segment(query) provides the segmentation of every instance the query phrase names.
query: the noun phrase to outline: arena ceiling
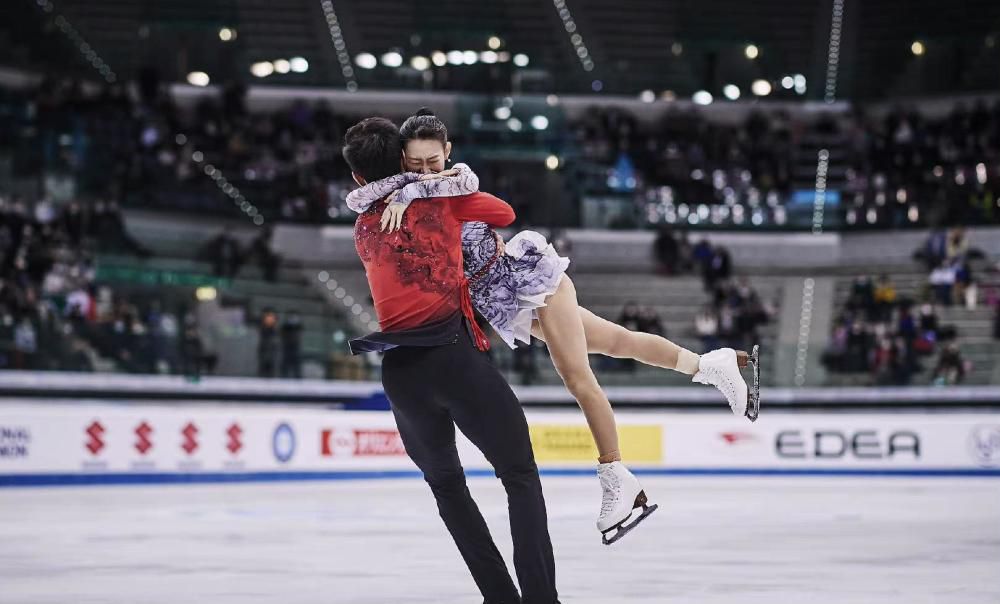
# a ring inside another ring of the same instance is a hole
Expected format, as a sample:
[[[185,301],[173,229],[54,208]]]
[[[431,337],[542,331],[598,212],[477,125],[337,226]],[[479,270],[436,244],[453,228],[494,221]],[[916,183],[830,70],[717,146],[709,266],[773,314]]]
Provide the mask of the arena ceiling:
[[[749,97],[754,80],[769,81],[773,97],[823,99],[832,59],[836,65],[837,98],[874,99],[893,95],[1000,89],[1000,1],[941,2],[933,0],[593,0],[409,0],[5,0],[3,38],[17,50],[6,61],[25,55],[50,57],[55,44],[78,69],[90,69],[93,58],[80,50],[81,41],[120,77],[132,77],[151,66],[166,80],[184,80],[190,72],[205,72],[215,82],[235,79],[266,84],[354,86],[361,88],[427,88],[506,93],[512,89],[541,92],[669,93],[682,97],[704,89],[721,98],[728,83]],[[255,77],[249,72],[254,63],[305,57],[310,69]],[[781,87],[797,74],[805,78],[805,91]],[[223,27],[236,32],[228,42],[219,38]]]

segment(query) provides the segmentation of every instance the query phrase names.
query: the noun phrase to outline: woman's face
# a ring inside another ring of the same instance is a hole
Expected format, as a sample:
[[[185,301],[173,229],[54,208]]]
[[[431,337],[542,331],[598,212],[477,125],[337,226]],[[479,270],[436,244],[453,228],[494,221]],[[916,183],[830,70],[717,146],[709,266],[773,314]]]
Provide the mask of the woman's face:
[[[441,172],[446,168],[446,162],[451,151],[451,142],[443,144],[437,140],[429,139],[415,139],[407,142],[404,150],[403,165],[405,171],[427,174]]]

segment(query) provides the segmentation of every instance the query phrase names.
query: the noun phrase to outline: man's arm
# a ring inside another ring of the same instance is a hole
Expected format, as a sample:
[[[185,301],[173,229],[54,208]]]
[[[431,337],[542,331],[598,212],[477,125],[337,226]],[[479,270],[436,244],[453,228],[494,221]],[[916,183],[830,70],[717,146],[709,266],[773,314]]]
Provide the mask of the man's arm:
[[[505,227],[509,225],[515,220],[516,216],[510,205],[496,197],[487,193],[478,192],[469,195],[446,198],[454,217],[461,222],[482,222],[493,227]]]

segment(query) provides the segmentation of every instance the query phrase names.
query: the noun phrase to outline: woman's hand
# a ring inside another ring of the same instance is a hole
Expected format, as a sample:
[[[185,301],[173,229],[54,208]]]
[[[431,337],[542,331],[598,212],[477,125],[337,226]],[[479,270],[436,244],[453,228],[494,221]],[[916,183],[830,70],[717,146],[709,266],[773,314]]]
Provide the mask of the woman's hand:
[[[498,251],[498,255],[502,255],[505,254],[505,243],[503,237],[498,233],[494,231],[494,235],[497,243]]]
[[[403,218],[408,206],[398,203],[394,203],[398,190],[391,193],[387,198],[388,204],[383,213],[380,223],[380,227],[383,232],[387,231],[392,232],[401,228]]]
[[[459,175],[460,172],[456,167],[436,173],[425,174],[419,177],[419,181],[425,181],[429,180],[445,178]]]

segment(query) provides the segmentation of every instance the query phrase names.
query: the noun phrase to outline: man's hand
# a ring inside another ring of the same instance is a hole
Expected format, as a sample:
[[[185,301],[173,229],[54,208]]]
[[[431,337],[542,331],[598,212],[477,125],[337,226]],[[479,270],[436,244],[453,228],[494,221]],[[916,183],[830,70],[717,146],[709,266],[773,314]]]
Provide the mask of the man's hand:
[[[499,256],[505,254],[505,243],[503,237],[498,233],[494,231],[494,235],[497,242],[498,252]]]
[[[397,191],[394,191],[387,199],[389,203],[383,213],[380,223],[380,227],[383,232],[392,232],[400,229],[404,215],[408,207],[402,204],[394,203],[395,198]]]
[[[424,181],[449,177],[456,176],[460,173],[456,167],[436,173],[425,174],[419,177],[419,180]]]

